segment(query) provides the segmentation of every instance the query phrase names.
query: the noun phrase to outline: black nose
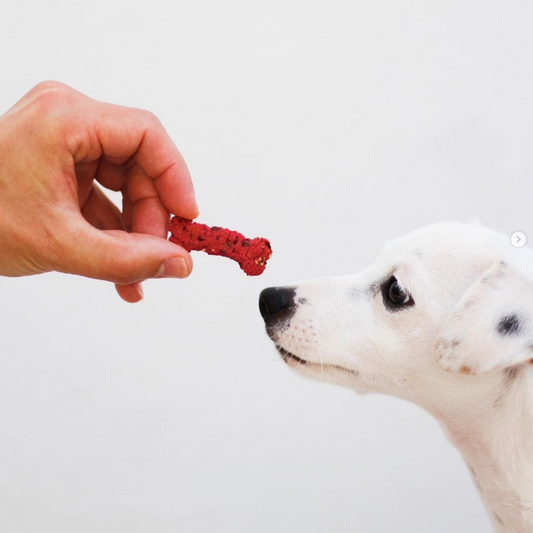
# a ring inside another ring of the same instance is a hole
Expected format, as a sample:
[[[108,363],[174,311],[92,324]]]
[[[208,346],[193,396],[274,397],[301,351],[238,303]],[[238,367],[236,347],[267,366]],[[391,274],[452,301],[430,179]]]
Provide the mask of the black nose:
[[[259,310],[265,322],[284,318],[287,319],[291,316],[295,308],[294,302],[295,294],[294,288],[278,287],[265,288],[260,294],[259,301]]]

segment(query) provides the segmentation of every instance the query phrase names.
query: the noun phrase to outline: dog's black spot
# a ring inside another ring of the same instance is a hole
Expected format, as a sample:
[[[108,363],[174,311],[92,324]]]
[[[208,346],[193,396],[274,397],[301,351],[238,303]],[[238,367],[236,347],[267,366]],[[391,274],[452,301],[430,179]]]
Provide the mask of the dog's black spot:
[[[299,304],[304,305],[308,303],[308,300],[305,298],[300,297],[299,299],[298,297],[298,302]]]
[[[504,523],[500,516],[496,513],[494,511],[494,516],[496,520],[500,525],[504,525]]]
[[[471,465],[468,465],[468,467],[470,471],[472,476],[477,479],[477,475],[476,475],[475,471]]]
[[[515,335],[519,334],[521,326],[521,320],[517,315],[513,314],[512,315],[508,315],[502,318],[498,324],[497,329],[498,333],[504,336],[511,335]]]
[[[456,339],[451,342],[451,346],[455,348],[456,347],[461,344],[461,341]]]

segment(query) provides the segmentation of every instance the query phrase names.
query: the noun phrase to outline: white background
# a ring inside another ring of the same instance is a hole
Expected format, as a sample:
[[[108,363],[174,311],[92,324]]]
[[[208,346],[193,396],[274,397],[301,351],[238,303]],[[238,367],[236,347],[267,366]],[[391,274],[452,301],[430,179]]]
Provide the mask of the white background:
[[[232,261],[195,254],[196,267],[190,280],[157,280],[145,284],[146,301],[134,306],[123,303],[107,283],[54,274],[25,279],[0,279],[0,531],[12,533],[168,533],[370,533],[487,532],[490,525],[461,459],[430,416],[411,404],[375,395],[359,397],[349,391],[300,379],[284,366],[264,333],[256,301],[261,288],[306,278],[355,272],[372,262],[384,241],[431,222],[479,218],[487,225],[508,233],[519,229],[533,238],[533,118],[532,3],[525,1],[272,0],[265,2],[227,0],[74,2],[63,0],[4,2],[0,19],[0,109],[6,110],[39,80],[59,79],[98,99],[155,111],[180,148],[191,169],[204,222],[270,238],[275,252],[264,276],[247,279]]]

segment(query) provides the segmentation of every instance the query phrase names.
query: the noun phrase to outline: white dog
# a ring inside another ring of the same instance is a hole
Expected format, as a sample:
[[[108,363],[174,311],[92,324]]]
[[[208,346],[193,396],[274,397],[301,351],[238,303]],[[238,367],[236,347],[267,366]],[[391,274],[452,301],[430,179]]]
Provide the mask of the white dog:
[[[419,230],[386,245],[377,262],[358,274],[299,283],[294,286],[264,289],[260,297],[260,308],[268,333],[287,365],[303,376],[336,383],[361,391],[381,392],[410,400],[422,406],[440,421],[450,439],[463,455],[490,515],[496,532],[533,532],[533,312],[533,249],[512,247],[508,236],[476,225],[458,224],[441,224]]]

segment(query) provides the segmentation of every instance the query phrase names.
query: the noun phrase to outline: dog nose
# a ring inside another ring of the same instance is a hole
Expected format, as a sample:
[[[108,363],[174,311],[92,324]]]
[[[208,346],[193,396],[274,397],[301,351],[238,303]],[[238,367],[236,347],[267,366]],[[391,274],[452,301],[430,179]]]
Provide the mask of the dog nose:
[[[294,309],[294,304],[295,290],[291,288],[279,287],[271,287],[265,289],[260,293],[259,300],[259,308],[261,315],[266,322],[271,319],[288,318]]]

